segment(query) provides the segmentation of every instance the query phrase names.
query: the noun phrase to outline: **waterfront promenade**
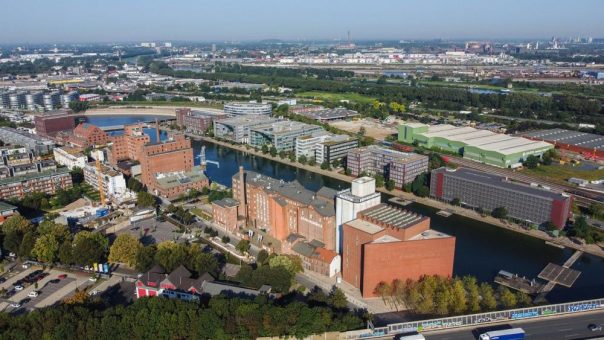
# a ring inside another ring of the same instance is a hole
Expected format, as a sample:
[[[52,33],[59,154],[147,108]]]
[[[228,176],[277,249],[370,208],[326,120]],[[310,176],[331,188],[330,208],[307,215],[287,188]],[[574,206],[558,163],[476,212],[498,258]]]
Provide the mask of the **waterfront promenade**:
[[[533,237],[558,245],[577,250],[600,257],[604,257],[604,251],[600,246],[593,244],[578,244],[574,242],[567,237],[553,237],[544,231],[527,229],[517,224],[488,216],[484,216],[473,210],[452,205],[426,197],[418,197],[413,194],[397,189],[388,192],[384,187],[376,189],[383,193],[401,198],[405,200],[410,200],[426,206],[432,207],[441,210],[446,210],[458,215],[490,224]],[[284,164],[292,166],[343,181],[350,182],[355,178],[333,170],[322,170],[319,165],[313,166],[296,162],[292,162],[287,158],[282,159],[278,156],[273,157],[269,154],[264,154],[260,151],[249,146],[241,145],[235,145],[208,137],[190,134],[186,134],[191,138],[215,144]]]

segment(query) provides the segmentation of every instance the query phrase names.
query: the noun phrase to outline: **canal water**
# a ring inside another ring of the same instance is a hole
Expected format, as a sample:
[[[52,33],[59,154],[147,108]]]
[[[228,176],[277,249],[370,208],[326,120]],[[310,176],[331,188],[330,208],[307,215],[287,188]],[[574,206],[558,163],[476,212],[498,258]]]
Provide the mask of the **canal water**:
[[[497,272],[501,269],[534,279],[542,269],[550,262],[561,264],[572,255],[573,251],[569,249],[561,249],[546,245],[544,241],[467,218],[455,215],[447,218],[436,215],[437,209],[413,203],[407,209],[431,217],[431,228],[456,236],[456,248],[454,266],[454,274],[459,276],[472,275],[482,282],[492,282]],[[251,170],[273,177],[288,181],[297,180],[306,187],[313,190],[325,186],[336,189],[348,188],[348,183],[284,164],[207,142],[193,141],[194,154],[198,155],[204,145],[207,160],[218,161],[220,165],[208,164],[206,172],[211,180],[230,187],[232,176],[237,172],[240,165],[247,170]],[[550,302],[555,303],[604,297],[604,259],[585,254],[571,267],[582,272],[572,288],[558,286],[546,297]],[[121,124],[112,118],[108,120],[95,118],[89,122],[100,126]],[[128,119],[146,121],[152,121],[155,117],[137,116]],[[385,202],[389,197],[383,194],[382,198]]]

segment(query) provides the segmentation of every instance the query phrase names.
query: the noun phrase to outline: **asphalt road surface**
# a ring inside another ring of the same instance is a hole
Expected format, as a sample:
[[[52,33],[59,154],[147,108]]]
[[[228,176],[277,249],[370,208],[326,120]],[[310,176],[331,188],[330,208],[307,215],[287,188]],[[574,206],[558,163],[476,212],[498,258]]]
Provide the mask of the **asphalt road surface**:
[[[478,339],[478,334],[491,330],[519,327],[525,330],[526,334],[526,338],[530,340],[535,339],[551,340],[556,339],[567,340],[590,339],[604,339],[604,331],[599,331],[593,332],[588,329],[589,324],[604,324],[604,312],[598,312],[579,315],[570,317],[555,317],[538,320],[522,322],[516,322],[512,325],[481,328],[477,333],[477,329],[470,329],[441,333],[437,334],[423,333],[427,340],[455,340]]]

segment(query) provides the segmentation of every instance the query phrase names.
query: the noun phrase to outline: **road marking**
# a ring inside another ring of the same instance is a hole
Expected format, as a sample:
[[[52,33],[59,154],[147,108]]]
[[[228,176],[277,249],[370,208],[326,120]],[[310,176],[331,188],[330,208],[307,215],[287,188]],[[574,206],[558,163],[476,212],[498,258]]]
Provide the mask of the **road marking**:
[[[581,335],[579,333],[575,333],[573,334],[566,335],[563,337],[567,338],[574,337]]]
[[[574,329],[572,328],[569,328],[565,329],[559,329],[560,332],[568,331]]]

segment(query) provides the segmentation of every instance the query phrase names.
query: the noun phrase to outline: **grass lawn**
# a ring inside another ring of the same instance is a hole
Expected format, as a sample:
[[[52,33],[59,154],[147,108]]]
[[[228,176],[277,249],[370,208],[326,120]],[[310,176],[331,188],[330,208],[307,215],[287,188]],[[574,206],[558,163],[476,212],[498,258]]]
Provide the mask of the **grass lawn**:
[[[542,165],[534,169],[525,168],[523,171],[529,174],[568,184],[567,180],[572,177],[590,180],[595,180],[604,178],[604,170],[581,170],[579,166],[561,165],[556,165],[544,166]]]
[[[100,195],[98,191],[94,189],[91,185],[84,183],[83,184],[82,182],[81,187],[83,190],[83,195],[94,201],[99,201],[100,199]]]
[[[306,92],[301,92],[296,94],[296,96],[306,98],[312,98],[317,100],[326,101],[335,101],[346,100],[353,101],[359,103],[369,103],[374,102],[375,98],[363,95],[356,93],[333,93],[318,91],[308,91]]]
[[[199,208],[193,208],[188,210],[195,215],[203,219],[208,219],[211,217],[206,212]]]

